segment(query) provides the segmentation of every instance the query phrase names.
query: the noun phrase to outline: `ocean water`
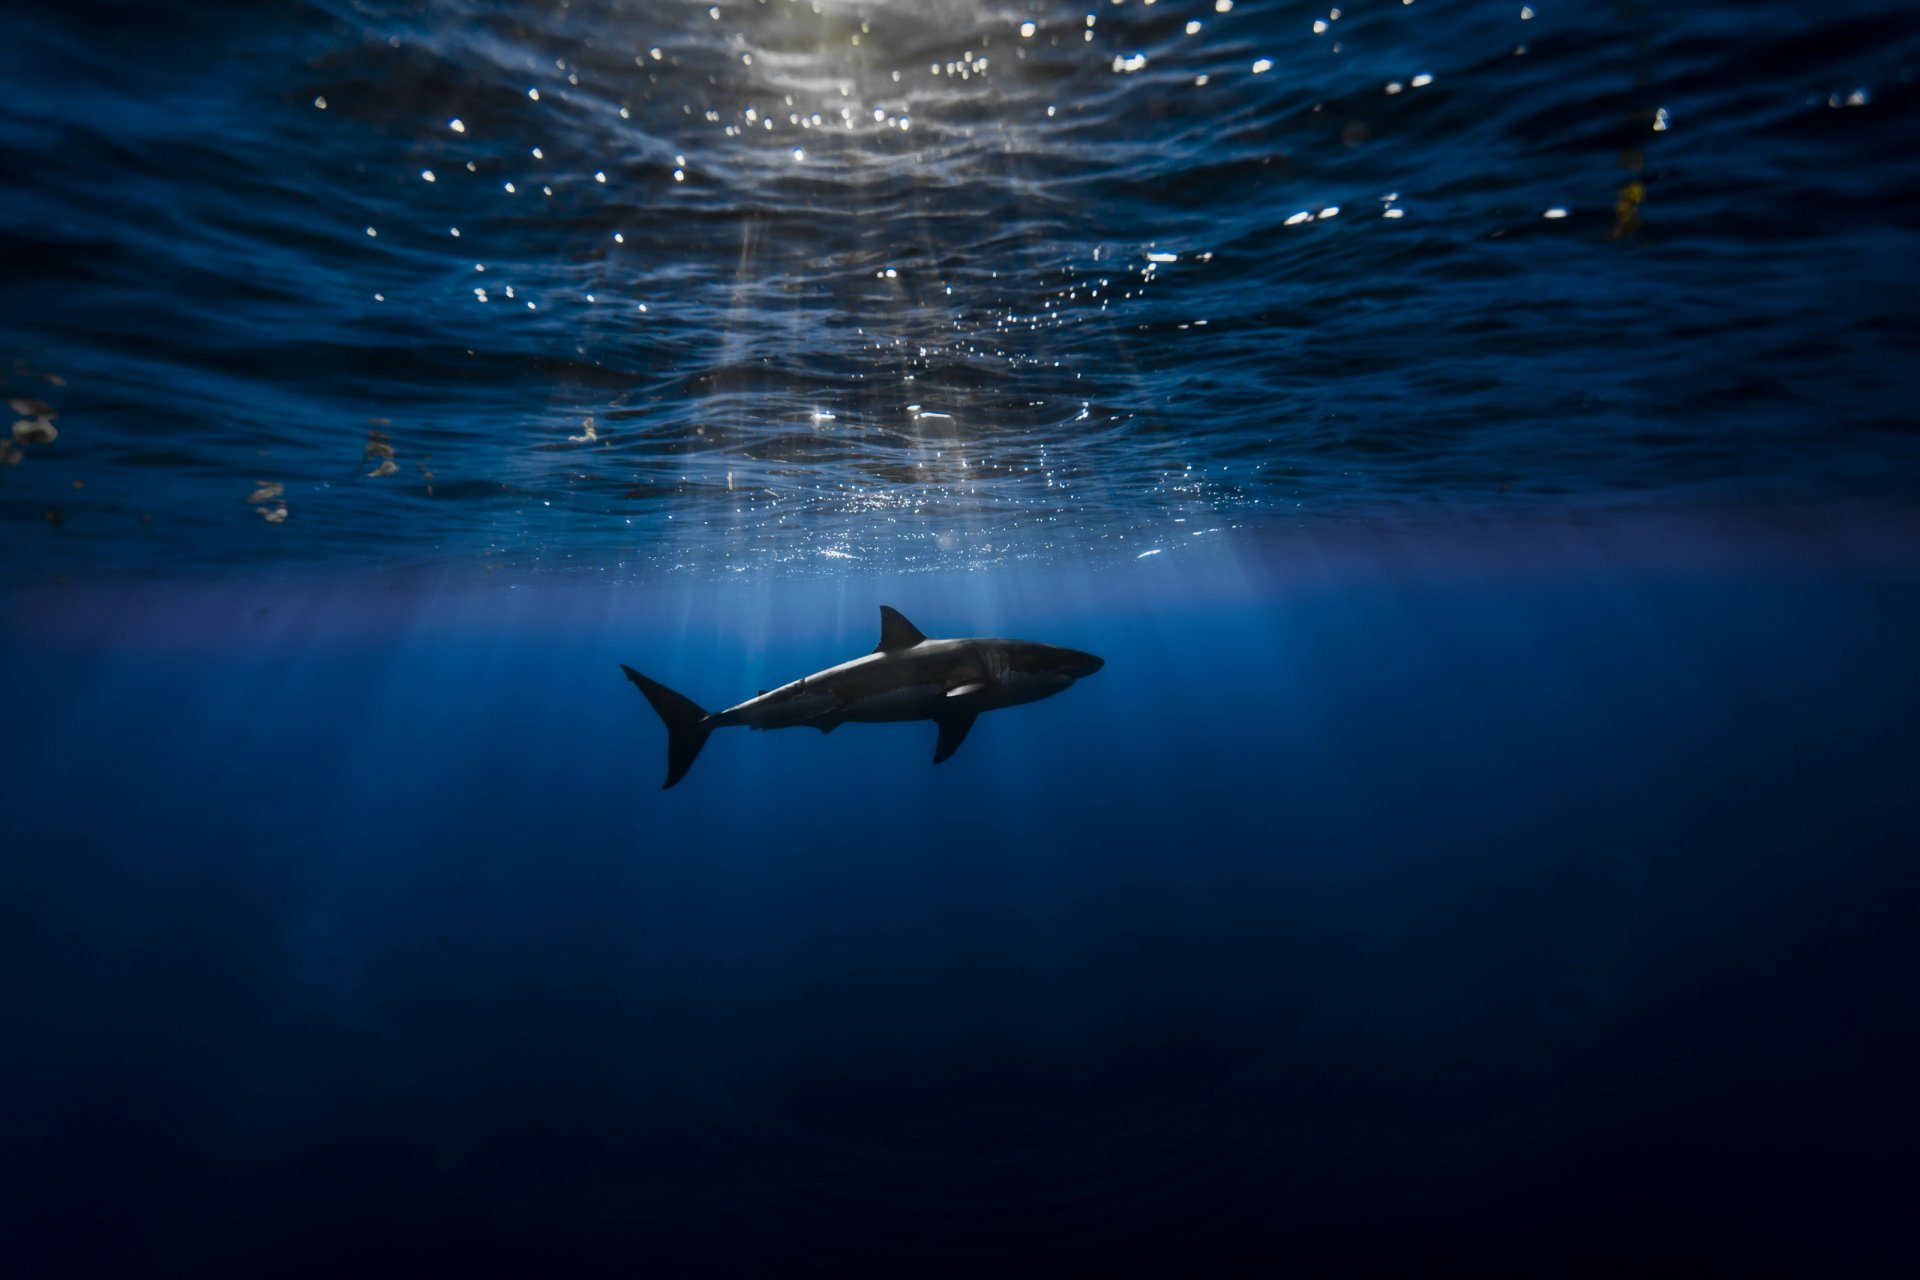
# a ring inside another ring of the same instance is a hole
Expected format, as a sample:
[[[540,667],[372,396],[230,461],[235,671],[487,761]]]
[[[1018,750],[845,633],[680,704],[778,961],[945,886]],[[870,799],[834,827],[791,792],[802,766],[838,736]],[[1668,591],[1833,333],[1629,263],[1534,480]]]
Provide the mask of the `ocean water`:
[[[0,15],[0,377],[14,413],[0,471],[0,1244],[18,1274],[1150,1275],[1902,1273],[1920,1121],[1913,923],[1920,908],[1920,363],[1920,10],[1896,3],[1087,2],[17,3]],[[992,713],[937,767],[929,723],[717,735],[669,792],[664,732],[621,663],[714,709],[872,649],[887,604],[934,636],[1017,636],[1095,652],[1107,665],[1052,699]]]

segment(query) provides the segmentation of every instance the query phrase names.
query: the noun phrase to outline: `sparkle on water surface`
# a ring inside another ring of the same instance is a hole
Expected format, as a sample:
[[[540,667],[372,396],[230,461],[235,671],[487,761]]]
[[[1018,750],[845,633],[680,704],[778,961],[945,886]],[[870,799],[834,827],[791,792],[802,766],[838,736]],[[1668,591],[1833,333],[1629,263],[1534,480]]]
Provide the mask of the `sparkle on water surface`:
[[[1820,179],[1804,156],[1886,146],[1907,124],[1871,81],[1907,86],[1912,30],[1855,21],[1814,67],[1735,77],[1764,53],[1762,17],[1729,30],[1708,9],[1636,24],[1637,6],[1279,6],[742,0],[716,5],[575,4],[537,10],[473,0],[445,9],[322,3],[274,74],[215,57],[192,131],[227,140],[202,153],[133,89],[120,120],[64,122],[101,146],[136,139],[166,158],[124,197],[133,210],[188,207],[184,238],[129,224],[120,206],[62,217],[167,276],[194,279],[209,254],[255,291],[173,291],[204,323],[175,325],[158,350],[110,317],[137,269],[32,301],[47,326],[11,335],[22,366],[77,374],[61,451],[96,482],[36,560],[55,569],[74,549],[177,567],[239,559],[440,558],[549,568],[739,570],[853,556],[909,570],[1034,559],[1130,559],[1186,521],[1213,528],[1612,507],[1902,488],[1914,462],[1911,437],[1821,441],[1778,406],[1744,410],[1735,364],[1807,344],[1793,282],[1821,250],[1804,214]],[[1882,357],[1895,298],[1867,248],[1821,260],[1866,338],[1818,373],[1860,397],[1833,417],[1869,432],[1898,376]],[[215,536],[261,472],[287,487],[285,523],[235,547]],[[390,472],[343,476],[338,459],[371,424],[391,436]],[[1731,333],[1721,384],[1686,362],[1684,334]],[[1722,40],[1718,82],[1701,82],[1687,23]],[[37,511],[52,469],[14,463],[9,484]],[[1720,159],[1736,137],[1781,178],[1755,190],[1753,157]],[[299,193],[277,184],[289,148],[303,158]],[[272,140],[238,126],[262,111],[283,116]],[[245,201],[212,201],[221,180],[258,184]]]

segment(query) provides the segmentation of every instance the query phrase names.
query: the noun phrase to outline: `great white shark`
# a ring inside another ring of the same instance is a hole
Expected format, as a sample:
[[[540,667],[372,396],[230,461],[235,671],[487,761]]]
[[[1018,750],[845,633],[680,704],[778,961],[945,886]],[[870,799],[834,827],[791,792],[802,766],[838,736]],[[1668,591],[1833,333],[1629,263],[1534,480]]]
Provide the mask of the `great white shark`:
[[[1104,660],[1086,652],[1042,643],[996,638],[929,639],[897,610],[881,605],[881,638],[873,652],[815,673],[711,714],[684,696],[622,663],[622,669],[660,716],[668,731],[668,768],[663,788],[670,788],[683,778],[713,730],[738,724],[760,730],[805,726],[829,732],[843,723],[931,720],[939,727],[933,763],[945,761],[961,745],[979,713],[1049,698],[1102,668]]]

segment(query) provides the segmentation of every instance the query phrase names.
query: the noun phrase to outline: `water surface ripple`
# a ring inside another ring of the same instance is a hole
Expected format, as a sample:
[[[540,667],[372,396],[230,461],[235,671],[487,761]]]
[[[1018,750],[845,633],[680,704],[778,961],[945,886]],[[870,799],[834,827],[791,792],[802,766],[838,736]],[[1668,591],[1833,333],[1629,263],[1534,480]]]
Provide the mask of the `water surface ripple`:
[[[1920,12],[1897,4],[1357,3],[1351,5],[792,0],[685,3],[311,0],[268,4],[22,3],[0,18],[0,161],[6,391],[59,432],[15,446],[0,477],[10,574],[438,557],[545,567],[953,566],[1027,557],[1129,557],[1261,523],[1390,521],[1664,505],[1912,501],[1920,474],[1913,362],[1920,211]]]

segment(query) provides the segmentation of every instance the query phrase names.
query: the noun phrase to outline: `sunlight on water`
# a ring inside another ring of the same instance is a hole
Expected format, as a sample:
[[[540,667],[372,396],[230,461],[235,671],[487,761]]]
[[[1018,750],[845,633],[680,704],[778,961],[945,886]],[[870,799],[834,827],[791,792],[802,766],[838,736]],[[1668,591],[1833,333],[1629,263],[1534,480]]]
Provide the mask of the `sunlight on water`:
[[[6,506],[45,569],[88,561],[171,566],[402,556],[535,568],[799,568],[840,550],[916,569],[1056,558],[1127,561],[1187,519],[1239,526],[1437,516],[1464,508],[1504,517],[1841,491],[1886,499],[1915,474],[1912,434],[1881,431],[1904,365],[1891,350],[1901,306],[1865,236],[1831,253],[1804,219],[1827,156],[1884,154],[1912,119],[1871,84],[1898,78],[1898,39],[1858,26],[1807,72],[1758,70],[1768,51],[1723,40],[1716,65],[1739,100],[1698,88],[1688,22],[1648,38],[1597,9],[1100,5],[744,0],[710,6],[587,4],[534,13],[467,0],[456,17],[397,6],[322,5],[281,53],[213,82],[181,128],[140,94],[101,85],[105,106],[74,111],[62,155],[136,144],[166,153],[111,209],[67,194],[59,160],[45,192],[10,216],[29,244],[61,235],[147,265],[27,290],[7,339],[25,368],[71,373],[61,440],[9,444]],[[1817,258],[1823,277],[1857,280],[1854,336],[1831,363],[1791,283]],[[233,511],[265,470],[286,489],[288,517],[269,530]],[[1900,189],[1863,164],[1862,223],[1890,236]],[[398,454],[355,473],[356,439],[378,419]],[[1724,359],[1686,362],[1675,355],[1698,333],[1722,333]],[[1746,383],[1729,371],[1759,353],[1795,352]],[[1815,418],[1858,426],[1814,452]],[[310,167],[289,186],[287,145]]]

